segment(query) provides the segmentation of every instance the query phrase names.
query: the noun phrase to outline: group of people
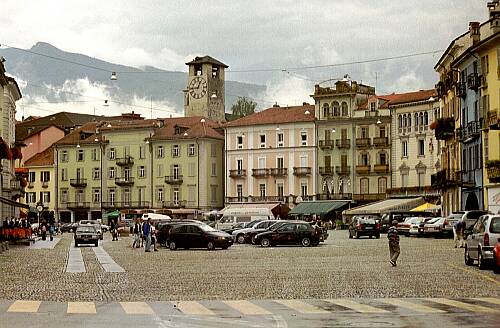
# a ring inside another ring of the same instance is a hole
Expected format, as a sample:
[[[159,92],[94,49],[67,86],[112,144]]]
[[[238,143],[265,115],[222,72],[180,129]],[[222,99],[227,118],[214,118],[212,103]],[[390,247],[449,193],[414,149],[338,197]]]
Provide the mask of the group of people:
[[[30,225],[27,219],[14,218],[14,217],[10,218],[6,217],[3,221],[0,230],[0,237],[7,240],[13,240],[31,238],[32,234],[32,230]]]
[[[139,248],[144,247],[146,252],[151,252],[151,245],[154,251],[158,251],[156,244],[156,229],[154,225],[151,221],[151,218],[144,222],[142,219],[136,219],[133,226],[131,226],[130,231],[133,235],[133,241],[132,248]]]

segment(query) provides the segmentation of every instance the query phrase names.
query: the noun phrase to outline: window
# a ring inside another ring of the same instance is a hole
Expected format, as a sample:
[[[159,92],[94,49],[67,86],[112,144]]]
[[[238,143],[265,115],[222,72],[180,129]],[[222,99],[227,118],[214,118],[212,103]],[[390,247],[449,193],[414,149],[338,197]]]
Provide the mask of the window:
[[[386,153],[380,153],[379,156],[379,164],[382,165],[386,165],[387,163],[387,157]]]
[[[217,151],[216,144],[213,144],[212,142],[211,147],[211,157],[216,157],[217,155]]]
[[[92,175],[94,180],[99,180],[100,178],[100,169],[98,168],[93,168],[93,172]]]
[[[100,193],[100,189],[93,189],[92,199],[93,203],[100,203],[100,198],[101,200]]]
[[[404,188],[408,187],[408,173],[404,172],[402,172],[401,175],[402,187]]]
[[[238,183],[236,187],[237,191],[238,202],[242,202],[243,200],[243,185]]]
[[[188,185],[188,201],[192,203],[194,203],[196,200],[196,186],[194,185]]]
[[[425,156],[425,140],[421,139],[419,139],[418,142],[418,156]]]
[[[192,177],[195,176],[195,163],[189,163],[188,166],[188,176]]]
[[[84,161],[84,150],[80,149],[77,152],[77,161]]]
[[[381,138],[385,138],[386,136],[386,127],[384,126],[380,126],[379,129],[379,137]]]
[[[115,148],[110,148],[109,151],[109,158],[110,160],[114,160],[116,157],[116,152]]]
[[[61,203],[65,203],[68,202],[68,190],[66,189],[61,189]]]
[[[375,111],[376,109],[376,103],[375,102],[371,102],[370,105],[370,109],[371,111]]]
[[[141,207],[144,206],[145,196],[145,188],[141,187],[137,189],[138,193],[138,200]]]
[[[217,176],[217,167],[216,163],[212,163],[211,166],[211,176]]]
[[[98,161],[99,159],[99,153],[98,149],[95,148],[91,150],[91,157],[93,161]]]
[[[339,108],[340,106],[338,102],[336,101],[335,100],[332,104],[333,116],[339,116],[340,114],[340,108]]]
[[[143,145],[139,146],[139,157],[140,159],[144,159],[145,157],[145,146],[141,146]]]
[[[360,165],[363,166],[368,166],[369,164],[369,155],[366,153],[362,153],[360,157]]]
[[[277,160],[277,168],[279,169],[283,169],[284,167],[284,158],[282,157],[278,157]]]
[[[212,77],[214,78],[218,78],[219,76],[219,67],[217,66],[212,66]]]
[[[259,184],[259,188],[260,196],[261,198],[265,198],[266,196],[266,184]]]
[[[172,157],[179,157],[180,149],[179,145],[173,145],[172,150]]]
[[[425,184],[425,172],[417,172],[418,178],[418,185],[419,187],[423,187]]]
[[[165,199],[164,198],[163,188],[158,188],[157,191],[157,201],[161,202]]]
[[[237,136],[237,147],[238,149],[242,149],[243,147],[243,136]]]
[[[61,162],[68,162],[69,157],[68,156],[68,151],[66,150],[62,150],[61,153]]]
[[[379,178],[378,181],[378,193],[381,194],[385,194],[387,189],[387,179],[385,178]]]
[[[243,160],[241,159],[237,159],[236,163],[237,165],[237,170],[239,175],[242,175],[243,165]]]
[[[67,169],[68,168],[62,168],[61,171],[61,179],[62,181],[66,181],[68,180]]]
[[[25,195],[27,195],[27,202],[28,204],[32,203],[36,203],[36,192],[29,192]],[[61,195],[66,191],[67,194],[67,190],[62,190],[61,191]]]
[[[484,142],[483,140],[484,148],[484,153],[485,161],[488,161],[489,159],[489,135],[490,134],[486,133],[484,135]]]
[[[324,104],[323,105],[323,117],[327,118],[329,115],[330,117],[329,112],[329,105],[330,104],[326,103]]]
[[[301,132],[301,146],[307,146],[307,132]]]
[[[40,174],[41,182],[49,182],[50,180],[50,171],[42,171]]]
[[[116,193],[115,189],[111,188],[108,191],[108,200],[111,206],[114,206],[115,202],[115,195],[116,197],[115,193]]]
[[[258,161],[258,167],[259,169],[263,169],[266,168],[266,158],[259,158]]]
[[[282,148],[280,147],[284,147],[284,133],[278,133],[277,136],[277,147]]]
[[[85,194],[84,190],[77,190],[75,194],[75,198],[76,202],[80,203],[85,202]]]
[[[217,187],[218,186],[214,185],[209,186],[211,187],[211,201],[212,203],[216,203],[217,201]]]
[[[145,166],[139,166],[138,175],[139,178],[144,178],[146,175],[146,171]]]
[[[195,144],[189,144],[188,149],[188,156],[195,156]]]
[[[369,180],[367,178],[364,178],[360,179],[360,193],[363,194],[368,194],[369,192]]]
[[[303,198],[307,196],[308,194],[308,188],[307,183],[303,182],[301,184],[301,197]]]
[[[36,180],[35,176],[35,172],[29,172],[28,177],[28,182],[34,182]]]
[[[284,199],[284,187],[282,182],[278,182],[280,183],[277,183],[277,195],[279,200],[283,201]]]
[[[408,157],[408,141],[404,140],[406,141],[402,141],[402,157]]]
[[[341,109],[342,107],[342,116],[348,116],[348,106],[346,102],[342,102]]]
[[[369,132],[368,127],[362,127],[361,130],[361,138],[365,139],[368,138],[369,138]]]
[[[177,205],[179,204],[180,196],[179,198],[180,194],[179,187],[178,189],[177,187],[173,189],[172,198],[174,204]]]
[[[163,164],[157,164],[157,177],[162,177],[163,175],[163,168],[164,168]]]
[[[131,190],[128,188],[127,188],[123,190],[122,200],[124,204],[129,205],[131,204]]]
[[[164,156],[164,150],[163,146],[157,146],[156,153],[156,157],[159,158],[163,158]]]
[[[266,138],[265,134],[261,134],[260,137],[260,148],[265,148],[266,146]]]
[[[109,171],[109,179],[114,179],[115,177],[115,169],[114,167],[110,167],[108,173]]]

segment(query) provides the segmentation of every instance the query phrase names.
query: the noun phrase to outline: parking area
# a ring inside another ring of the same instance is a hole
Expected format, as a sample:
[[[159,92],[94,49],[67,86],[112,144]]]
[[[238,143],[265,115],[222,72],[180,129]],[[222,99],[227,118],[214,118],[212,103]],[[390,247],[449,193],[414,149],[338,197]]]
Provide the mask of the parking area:
[[[389,262],[387,239],[384,233],[379,240],[374,238],[349,239],[347,231],[331,231],[328,240],[316,247],[285,246],[264,248],[250,245],[234,245],[227,250],[181,250],[171,251],[163,247],[157,252],[145,253],[143,249],[132,249],[132,238],[124,237],[113,243],[108,234],[100,244],[112,260],[122,268],[124,272],[109,272],[98,258],[92,247],[81,247],[85,271],[71,274],[66,271],[72,239],[70,234],[64,234],[60,242],[52,249],[31,249],[23,247],[15,247],[0,255],[0,293],[3,299],[28,299],[62,301],[108,301],[250,299],[305,299],[401,297],[483,297],[500,295],[500,278],[491,271],[464,266],[463,249],[453,249],[453,240],[426,238],[401,238],[401,255],[397,267],[392,267]]]

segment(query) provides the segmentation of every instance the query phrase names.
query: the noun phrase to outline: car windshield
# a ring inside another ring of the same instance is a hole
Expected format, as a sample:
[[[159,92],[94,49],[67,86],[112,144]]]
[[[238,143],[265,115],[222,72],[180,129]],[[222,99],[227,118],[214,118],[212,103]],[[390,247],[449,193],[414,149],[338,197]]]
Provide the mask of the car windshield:
[[[434,218],[426,222],[426,224],[431,224],[435,223],[439,220],[441,219],[439,218]]]
[[[413,217],[409,217],[405,219],[404,222],[405,223],[410,223],[414,222],[415,218]]]
[[[278,228],[287,222],[277,222],[275,223],[268,227],[270,228],[267,229],[271,230],[274,230]]]
[[[259,223],[263,221],[259,220],[255,220],[257,221],[253,221],[249,223],[246,227],[249,228],[253,227]]]
[[[490,228],[490,232],[493,233],[500,233],[500,217],[494,217],[491,219]]]
[[[96,232],[95,228],[93,226],[89,225],[90,226],[81,226],[77,228],[77,232],[87,232],[92,233]]]
[[[208,232],[219,231],[213,228],[208,225],[200,225],[199,227],[204,231]]]
[[[361,224],[376,224],[375,219],[371,218],[362,218],[364,219],[360,219],[359,222]]]

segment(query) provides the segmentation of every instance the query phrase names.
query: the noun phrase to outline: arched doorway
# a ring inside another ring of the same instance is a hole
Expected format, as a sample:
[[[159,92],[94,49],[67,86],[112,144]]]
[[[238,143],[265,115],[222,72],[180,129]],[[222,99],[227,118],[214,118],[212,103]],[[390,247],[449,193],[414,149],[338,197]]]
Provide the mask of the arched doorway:
[[[479,205],[478,200],[476,195],[472,192],[467,195],[467,201],[466,199],[465,209],[466,211],[471,210],[479,210]]]

